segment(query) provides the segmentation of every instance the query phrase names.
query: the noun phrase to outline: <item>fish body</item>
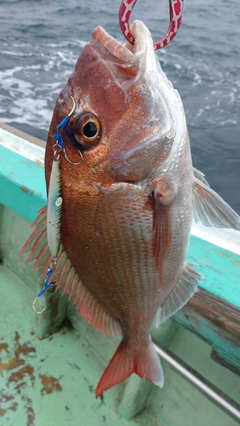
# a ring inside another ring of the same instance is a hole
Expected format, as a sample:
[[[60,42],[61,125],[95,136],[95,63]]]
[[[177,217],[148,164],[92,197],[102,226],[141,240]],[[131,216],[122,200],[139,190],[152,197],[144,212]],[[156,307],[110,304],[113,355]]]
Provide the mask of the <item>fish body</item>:
[[[45,161],[46,179],[48,188],[52,169],[56,128],[72,108],[71,96],[76,104],[76,108],[62,134],[70,162],[61,154],[61,194],[62,200],[61,237],[62,251],[56,264],[57,287],[68,293],[84,317],[99,330],[113,335],[122,334],[122,340],[99,383],[96,392],[97,396],[135,372],[160,386],[163,386],[163,374],[159,358],[155,352],[149,332],[155,316],[159,324],[183,306],[196,290],[201,276],[190,264],[185,263],[193,214],[208,225],[226,226],[240,229],[240,221],[237,215],[209,188],[199,172],[193,169],[184,110],[178,93],[167,79],[156,58],[150,33],[141,21],[135,21],[131,28],[136,45],[122,45],[110,36],[100,26],[95,29],[91,40],[84,48],[80,55],[74,72],[57,100],[48,136]],[[36,249],[36,237],[45,231],[46,212],[42,210],[35,232],[25,246],[25,250],[31,250],[28,261],[36,259],[35,266],[49,262],[48,246],[46,240]],[[72,165],[79,160],[78,149],[82,154],[83,162],[78,166]]]

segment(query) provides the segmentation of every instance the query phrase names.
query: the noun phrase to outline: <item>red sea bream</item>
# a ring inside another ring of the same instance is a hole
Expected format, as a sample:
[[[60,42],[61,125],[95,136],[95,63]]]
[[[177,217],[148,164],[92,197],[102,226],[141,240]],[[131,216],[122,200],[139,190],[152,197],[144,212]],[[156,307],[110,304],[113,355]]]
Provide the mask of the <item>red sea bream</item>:
[[[113,335],[122,334],[122,340],[101,378],[96,391],[96,396],[135,373],[162,387],[164,379],[160,361],[154,349],[149,332],[155,318],[159,325],[186,303],[196,290],[201,277],[191,264],[185,262],[193,216],[208,226],[230,227],[240,230],[240,220],[236,213],[208,186],[201,173],[193,169],[184,110],[179,94],[165,76],[156,57],[151,36],[145,25],[138,20],[132,24],[131,30],[135,38],[135,44],[123,46],[99,27],[94,30],[91,41],[84,47],[77,62],[75,70],[57,99],[47,141],[45,164],[47,188],[48,188],[53,161],[53,151],[57,126],[71,111],[74,99],[75,108],[66,126],[61,131],[68,159],[60,153],[62,211],[60,227],[61,248],[55,272],[56,288],[61,288],[74,302],[85,319],[100,331]],[[51,258],[46,233],[47,213],[44,207],[35,223],[36,228],[23,250],[31,250],[28,261],[35,259],[35,267],[43,265],[45,275]],[[81,152],[82,162],[78,164]]]

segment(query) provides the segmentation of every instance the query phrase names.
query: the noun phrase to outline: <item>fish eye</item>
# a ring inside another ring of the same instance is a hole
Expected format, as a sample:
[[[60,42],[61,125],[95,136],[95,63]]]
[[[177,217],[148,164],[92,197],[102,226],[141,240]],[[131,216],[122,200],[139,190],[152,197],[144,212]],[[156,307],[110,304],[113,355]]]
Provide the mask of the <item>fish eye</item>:
[[[72,128],[74,136],[79,143],[84,147],[89,148],[96,144],[99,140],[101,135],[101,124],[97,117],[94,114],[90,113],[85,113],[80,116],[76,118],[75,123],[74,123]]]

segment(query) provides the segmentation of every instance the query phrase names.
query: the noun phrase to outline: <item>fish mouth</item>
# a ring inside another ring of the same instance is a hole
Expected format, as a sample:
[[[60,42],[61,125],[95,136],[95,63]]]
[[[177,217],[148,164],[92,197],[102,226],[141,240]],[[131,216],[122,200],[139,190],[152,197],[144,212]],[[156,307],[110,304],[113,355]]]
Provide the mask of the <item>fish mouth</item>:
[[[119,83],[123,83],[127,80],[138,77],[143,73],[146,67],[147,61],[154,53],[153,41],[150,33],[147,27],[143,23],[142,21],[136,20],[131,24],[131,32],[135,39],[134,45],[132,45],[128,42],[124,45],[109,35],[102,27],[98,26],[93,32],[90,44],[112,72]]]

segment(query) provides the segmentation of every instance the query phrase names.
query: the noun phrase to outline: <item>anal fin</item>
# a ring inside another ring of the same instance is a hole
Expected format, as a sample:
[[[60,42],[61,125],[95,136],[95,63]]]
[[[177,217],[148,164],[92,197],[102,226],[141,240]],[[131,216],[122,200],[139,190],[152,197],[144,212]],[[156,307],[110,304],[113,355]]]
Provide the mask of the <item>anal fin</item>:
[[[165,302],[163,306],[158,310],[156,318],[156,326],[168,319],[170,317],[182,307],[184,306],[197,290],[198,284],[202,277],[202,275],[192,267],[191,263],[185,263],[182,275],[177,285],[173,291]]]
[[[112,318],[110,316],[105,308],[98,303],[87,288],[83,286],[80,279],[72,265],[64,248],[61,246],[60,254],[57,259],[56,268],[51,278],[53,280],[57,282],[55,288],[56,292],[60,287],[62,290],[62,294],[67,293],[77,307],[83,317],[98,330],[107,334],[113,335],[117,335],[121,334],[121,328],[119,323]],[[47,238],[47,205],[44,208],[40,210],[38,216],[35,220],[32,225],[35,228],[21,250],[18,256],[20,256],[29,251],[29,254],[26,263],[34,262],[32,269],[38,269],[42,270],[42,276],[46,275],[52,256],[49,249]]]

